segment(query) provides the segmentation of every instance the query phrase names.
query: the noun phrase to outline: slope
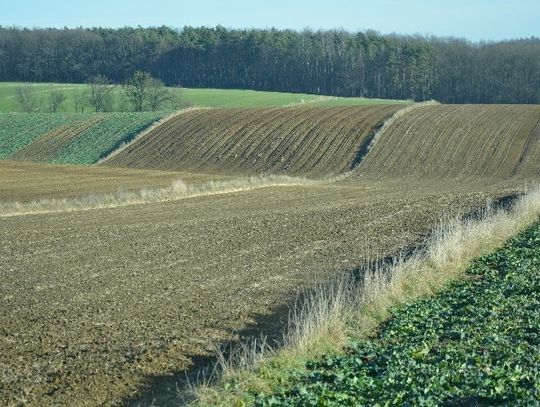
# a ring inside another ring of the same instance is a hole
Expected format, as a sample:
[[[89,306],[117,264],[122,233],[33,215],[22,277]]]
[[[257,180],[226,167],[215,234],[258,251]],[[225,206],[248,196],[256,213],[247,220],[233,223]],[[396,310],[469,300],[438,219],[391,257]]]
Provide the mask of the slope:
[[[320,107],[301,107],[274,109],[223,109],[190,111],[177,116],[158,127],[106,162],[106,165],[150,169],[200,171],[227,173],[279,173],[309,175],[337,174],[352,169],[359,152],[377,127],[404,105],[388,105],[384,106],[357,106],[324,108]]]
[[[419,108],[397,119],[366,157],[360,168],[359,173],[376,177],[409,177],[414,178],[435,177],[481,177],[505,179],[512,177],[533,178],[540,174],[540,106],[534,105],[438,105]]]
[[[138,134],[163,117],[167,112],[157,112],[125,113],[90,113],[84,114],[54,113],[0,113],[0,159],[7,159],[25,161],[41,161],[68,164],[93,164],[123,143],[130,141]]]

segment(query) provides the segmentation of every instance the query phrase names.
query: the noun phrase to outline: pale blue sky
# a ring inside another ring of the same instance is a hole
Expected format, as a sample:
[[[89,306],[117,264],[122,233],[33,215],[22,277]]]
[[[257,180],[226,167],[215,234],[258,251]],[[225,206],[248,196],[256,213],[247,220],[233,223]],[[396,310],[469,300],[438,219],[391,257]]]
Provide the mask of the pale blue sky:
[[[102,26],[111,27],[143,25],[150,26],[166,25],[179,28],[185,25],[200,26],[214,26],[220,24],[227,27],[238,28],[254,27],[261,28],[271,27],[301,29],[307,27],[314,28],[343,28],[350,31],[374,29],[383,33],[428,34],[463,37],[475,41],[540,36],[540,0],[330,0],[269,0],[265,1],[255,0],[153,0],[147,1],[131,0],[0,0],[0,25],[25,27]]]

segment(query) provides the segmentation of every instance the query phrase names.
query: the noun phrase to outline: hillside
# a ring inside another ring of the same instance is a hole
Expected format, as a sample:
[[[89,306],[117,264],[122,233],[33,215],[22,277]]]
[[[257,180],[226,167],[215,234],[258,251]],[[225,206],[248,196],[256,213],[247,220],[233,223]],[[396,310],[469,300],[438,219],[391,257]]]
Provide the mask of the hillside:
[[[93,164],[121,144],[130,140],[153,123],[161,118],[165,113],[161,112],[144,112],[142,113],[90,113],[86,114],[63,113],[0,113],[0,159],[10,159],[14,160],[77,164]]]
[[[419,108],[397,119],[378,141],[362,163],[359,173],[377,177],[476,177],[510,178],[514,176],[528,178],[540,176],[540,105],[437,105]]]
[[[137,168],[238,173],[278,173],[312,175],[338,174],[353,168],[359,153],[373,131],[387,118],[399,109],[401,105],[337,107],[330,108],[307,107],[280,109],[230,109],[189,111],[166,122],[107,161],[106,165]]]

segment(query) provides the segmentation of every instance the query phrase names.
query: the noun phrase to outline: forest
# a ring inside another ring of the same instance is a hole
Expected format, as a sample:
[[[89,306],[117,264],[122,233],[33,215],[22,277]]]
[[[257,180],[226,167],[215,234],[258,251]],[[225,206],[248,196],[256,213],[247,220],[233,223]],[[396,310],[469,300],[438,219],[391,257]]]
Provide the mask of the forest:
[[[122,83],[138,70],[144,70],[170,86],[206,88],[247,89],[375,98],[425,100],[434,99],[447,103],[540,103],[540,38],[474,43],[464,39],[380,34],[374,31],[352,33],[343,30],[303,31],[268,29],[229,29],[222,27],[186,27],[179,29],[157,27],[33,29],[0,26],[0,81],[55,82],[81,83],[101,74],[113,83]]]

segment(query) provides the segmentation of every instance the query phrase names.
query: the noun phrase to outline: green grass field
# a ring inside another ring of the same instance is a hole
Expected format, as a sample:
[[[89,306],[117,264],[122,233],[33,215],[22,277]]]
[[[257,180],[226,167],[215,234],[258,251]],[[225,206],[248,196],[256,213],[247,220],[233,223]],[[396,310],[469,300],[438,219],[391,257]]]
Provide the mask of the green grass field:
[[[176,88],[169,88],[174,92],[180,92],[182,101],[190,105],[204,107],[278,107],[290,105],[311,104],[319,106],[358,105],[406,103],[406,101],[400,101],[380,99],[351,98],[333,97],[317,95],[243,90]],[[23,83],[4,82],[0,84],[0,112],[20,112],[21,108],[16,99],[16,89],[22,85],[29,85],[39,110],[47,112],[47,101],[51,90],[63,91],[67,99],[60,108],[60,112],[75,112],[74,96],[85,89],[88,85],[78,84],[38,83],[21,84]],[[131,107],[124,97],[121,86],[114,89],[113,106],[113,111],[130,111]],[[92,111],[91,107],[87,106],[85,111]]]

